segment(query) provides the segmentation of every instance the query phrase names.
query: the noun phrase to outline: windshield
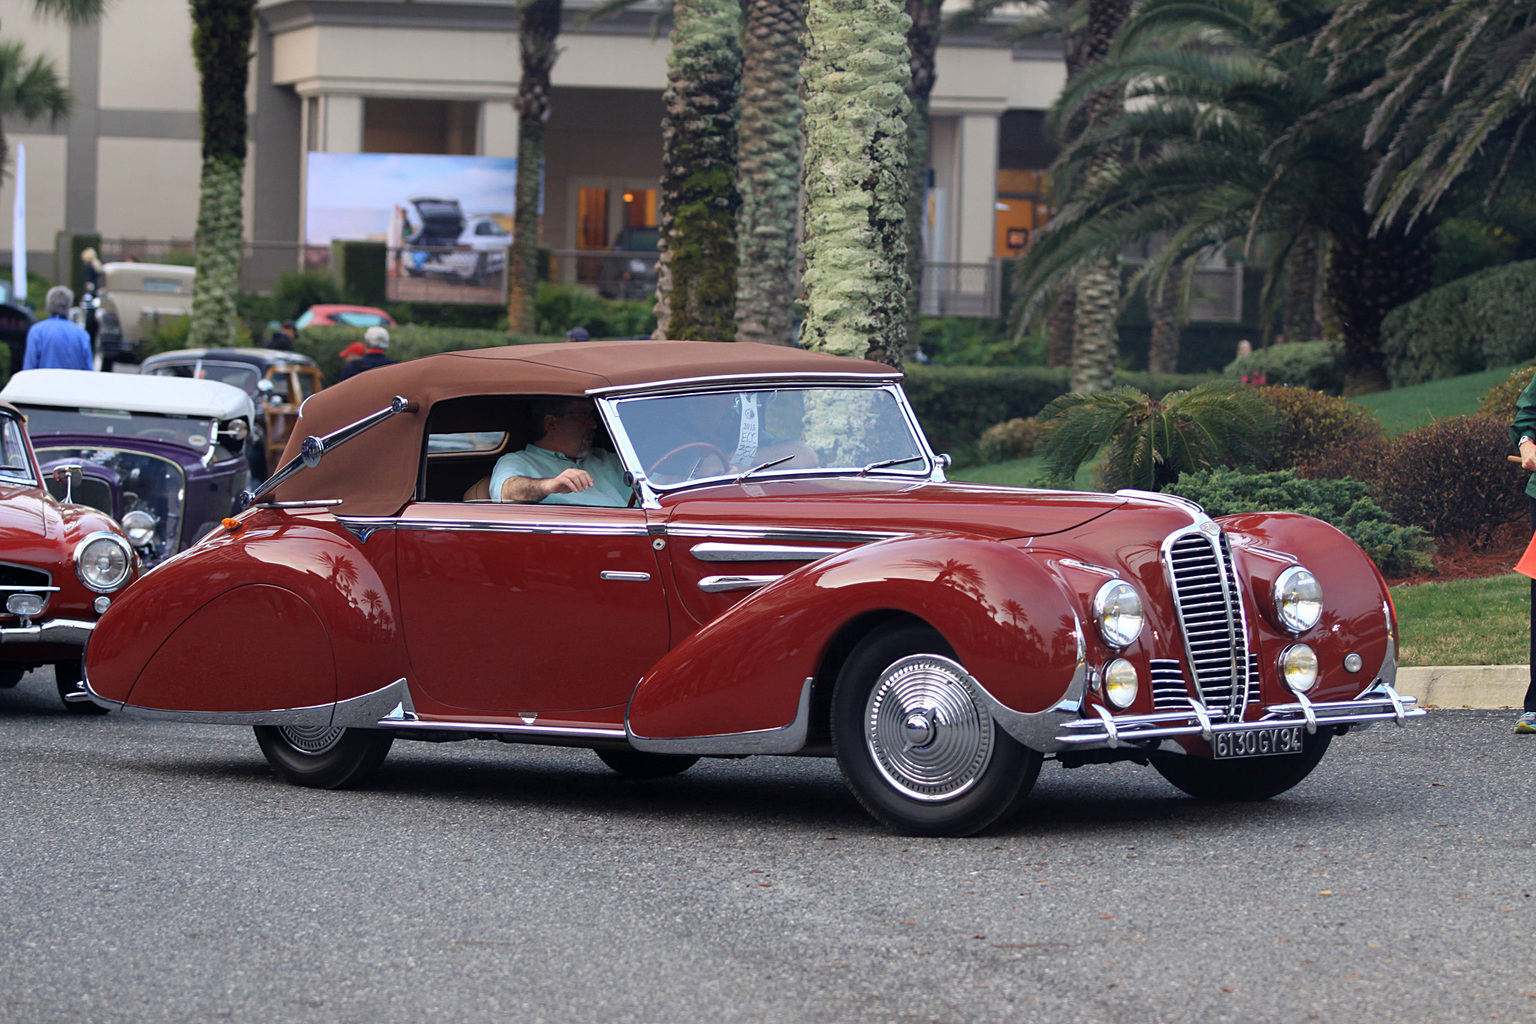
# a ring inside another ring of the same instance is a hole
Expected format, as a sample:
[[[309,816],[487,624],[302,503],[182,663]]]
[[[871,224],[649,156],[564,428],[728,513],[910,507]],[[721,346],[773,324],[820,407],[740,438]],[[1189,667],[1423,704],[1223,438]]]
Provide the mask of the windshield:
[[[657,397],[619,399],[613,404],[629,451],[625,457],[643,469],[651,484],[663,489],[690,481],[749,474],[754,478],[811,471],[818,473],[874,472],[926,476],[932,471],[925,450],[894,389],[846,386],[740,390]]]
[[[240,388],[250,394],[255,394],[259,372],[257,368],[247,364],[202,360],[192,362],[159,364],[147,372],[151,375],[213,380]]]
[[[207,452],[215,423],[211,418],[105,409],[26,406],[22,409],[28,417],[28,432],[35,438],[42,435],[63,433],[105,435],[122,438],[133,438],[173,443],[191,448],[200,453]]]
[[[35,483],[21,425],[17,420],[7,416],[0,420],[0,481]]]

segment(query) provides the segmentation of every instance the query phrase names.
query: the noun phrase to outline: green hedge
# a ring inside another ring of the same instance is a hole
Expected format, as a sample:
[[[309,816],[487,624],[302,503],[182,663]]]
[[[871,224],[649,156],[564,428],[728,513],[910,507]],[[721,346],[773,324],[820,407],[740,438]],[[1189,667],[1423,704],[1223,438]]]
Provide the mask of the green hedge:
[[[1516,364],[1536,356],[1536,261],[1525,261],[1496,267],[1450,282],[1392,310],[1382,323],[1382,343],[1389,380],[1396,387],[1461,375],[1493,367]]]
[[[991,426],[1013,419],[1030,417],[1068,389],[1069,371],[1065,368],[1029,367],[940,367],[909,365],[904,387],[927,436],[937,452],[949,452],[962,464],[973,460],[981,434]],[[1154,375],[1143,373],[1119,373],[1116,382],[1131,385],[1158,399],[1172,391],[1190,388],[1210,377],[1202,375]]]
[[[1229,379],[1246,379],[1247,383],[1301,387],[1331,395],[1341,395],[1344,382],[1343,347],[1340,342],[1312,341],[1274,345],[1256,350],[1227,364],[1221,372]]]
[[[442,352],[542,342],[564,341],[560,338],[508,334],[502,331],[404,325],[390,328],[389,358],[401,362]],[[341,362],[339,352],[353,342],[363,340],[363,328],[334,325],[308,327],[300,332],[293,349],[314,358],[329,384],[340,380]]]

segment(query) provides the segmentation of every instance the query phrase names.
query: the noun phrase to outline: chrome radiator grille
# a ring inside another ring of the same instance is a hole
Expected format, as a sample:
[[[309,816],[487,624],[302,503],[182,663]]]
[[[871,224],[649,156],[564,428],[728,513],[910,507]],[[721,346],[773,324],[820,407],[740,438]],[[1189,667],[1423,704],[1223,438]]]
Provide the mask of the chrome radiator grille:
[[[1240,718],[1248,696],[1249,660],[1239,586],[1224,535],[1213,538],[1196,530],[1176,536],[1165,548],[1166,563],[1185,640],[1186,652],[1200,700],[1214,718]]]

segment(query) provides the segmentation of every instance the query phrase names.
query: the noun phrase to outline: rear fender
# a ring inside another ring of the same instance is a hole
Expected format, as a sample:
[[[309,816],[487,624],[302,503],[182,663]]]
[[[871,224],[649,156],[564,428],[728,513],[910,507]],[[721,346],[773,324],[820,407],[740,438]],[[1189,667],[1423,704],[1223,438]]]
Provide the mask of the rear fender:
[[[881,612],[903,613],[927,622],[944,636],[978,684],[997,702],[994,714],[1035,714],[1056,706],[1081,684],[1081,628],[1072,602],[1050,572],[1026,554],[1008,545],[962,538],[926,537],[892,540],[851,550],[798,570],[746,598],[676,647],[642,678],[629,703],[627,725],[635,745],[690,737],[719,738],[795,727],[809,705],[807,683],[818,676],[849,623],[881,621]],[[781,746],[795,737],[786,732]]]
[[[389,551],[366,557],[356,538],[329,520],[308,521],[262,509],[246,518],[237,534],[218,533],[142,577],[112,605],[94,630],[85,659],[91,690],[105,700],[158,710],[243,713],[324,705],[374,692],[406,674],[391,588],[386,586],[372,561],[389,562]],[[393,546],[393,533],[384,531],[369,538],[369,545]]]

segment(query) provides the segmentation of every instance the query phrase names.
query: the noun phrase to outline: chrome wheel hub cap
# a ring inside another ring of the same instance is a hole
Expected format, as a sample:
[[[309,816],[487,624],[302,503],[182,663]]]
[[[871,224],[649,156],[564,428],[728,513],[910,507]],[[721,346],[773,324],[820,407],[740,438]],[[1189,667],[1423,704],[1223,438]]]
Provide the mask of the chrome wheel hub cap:
[[[978,704],[965,671],[955,661],[936,655],[915,655],[898,660],[880,674],[869,696],[864,725],[865,739],[875,765],[887,782],[906,796],[928,803],[952,799],[969,790],[985,771],[993,752],[993,724],[989,714]]]
[[[326,726],[281,726],[278,731],[287,742],[300,752],[313,755],[323,753],[337,743],[345,731],[342,727]]]

